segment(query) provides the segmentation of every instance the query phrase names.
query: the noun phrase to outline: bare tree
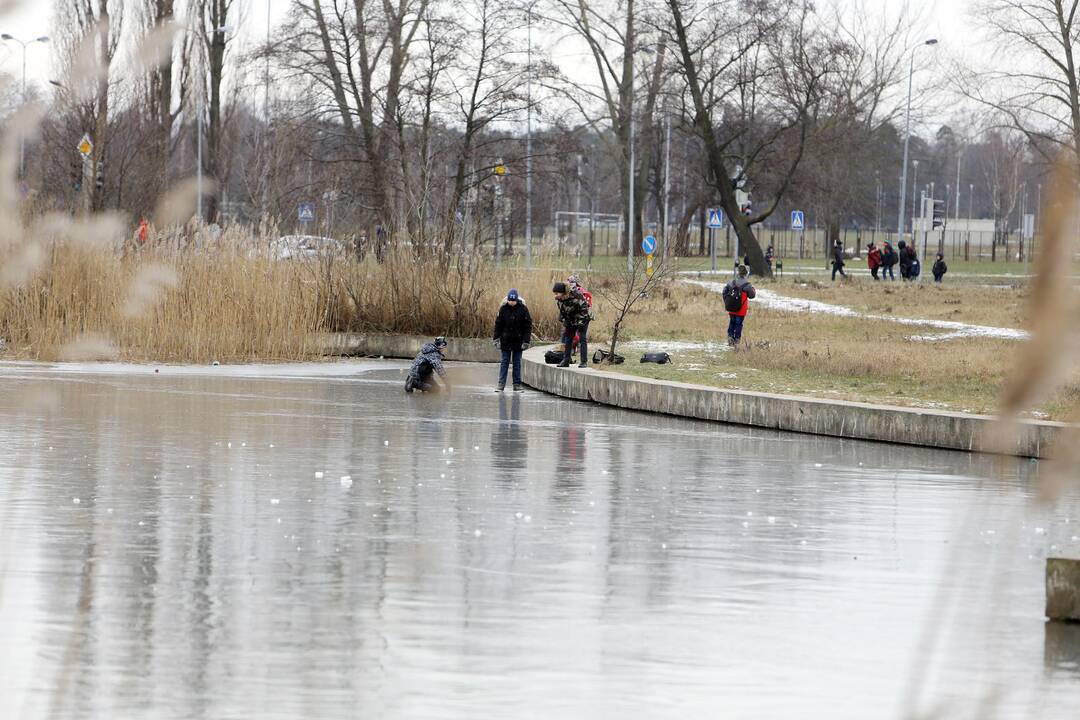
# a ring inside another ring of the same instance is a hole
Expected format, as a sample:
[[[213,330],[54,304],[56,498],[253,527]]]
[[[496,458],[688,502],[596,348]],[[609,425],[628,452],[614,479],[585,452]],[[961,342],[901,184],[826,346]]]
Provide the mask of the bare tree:
[[[611,320],[611,337],[609,347],[610,356],[614,356],[622,327],[634,306],[642,299],[647,297],[659,287],[670,275],[673,268],[663,257],[656,257],[651,268],[645,263],[634,263],[633,269],[625,268],[613,275],[599,277],[589,283],[592,291],[602,299],[610,312]]]
[[[758,2],[750,10],[728,0],[666,0],[671,13],[671,40],[679,49],[678,72],[688,91],[693,126],[704,142],[710,184],[716,191],[755,274],[768,276],[771,272],[751,227],[772,215],[789,189],[803,156],[818,106],[826,90],[824,82],[836,49],[822,39],[810,3],[802,2],[792,8],[790,3]],[[756,168],[768,167],[773,177],[763,209],[747,214],[737,201],[736,190]],[[729,108],[735,115],[734,123],[725,123],[724,117]],[[728,28],[717,36],[717,26]]]
[[[1036,150],[1050,161],[1063,149],[1069,152],[1076,162],[1080,163],[1080,71],[1077,67],[1076,49],[1080,44],[1080,0],[982,0],[977,7],[977,15],[991,34],[995,45],[993,67],[963,74],[962,92],[1001,113],[1012,126],[1024,134]]]

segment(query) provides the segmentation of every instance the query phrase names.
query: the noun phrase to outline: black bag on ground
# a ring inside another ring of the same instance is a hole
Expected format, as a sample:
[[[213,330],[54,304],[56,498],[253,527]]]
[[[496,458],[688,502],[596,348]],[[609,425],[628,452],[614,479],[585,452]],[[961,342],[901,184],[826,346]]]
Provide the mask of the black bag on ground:
[[[640,359],[640,363],[647,363],[666,364],[671,362],[671,356],[665,352],[652,352],[650,353],[644,353]]]
[[[607,351],[599,348],[593,355],[593,364],[599,364],[608,360],[612,364],[621,364],[625,362],[625,357],[617,354],[613,355]]]
[[[544,359],[546,364],[557,364],[561,362],[563,358],[564,352],[552,350],[545,351]]]
[[[737,286],[734,281],[731,281],[723,287],[722,295],[726,311],[730,313],[740,312],[742,306],[742,289]]]

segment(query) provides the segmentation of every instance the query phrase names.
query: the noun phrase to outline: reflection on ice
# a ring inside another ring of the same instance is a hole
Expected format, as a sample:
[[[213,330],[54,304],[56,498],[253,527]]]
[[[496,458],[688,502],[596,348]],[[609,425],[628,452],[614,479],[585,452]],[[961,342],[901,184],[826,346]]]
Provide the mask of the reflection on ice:
[[[947,705],[968,714],[993,693],[1002,717],[1072,717],[1080,696],[1074,635],[1042,626],[1042,560],[1051,546],[1077,554],[1075,496],[1050,509],[1028,504],[1037,463],[795,435],[643,415],[525,393],[491,394],[492,368],[458,367],[451,397],[406,398],[397,379],[406,363],[362,362],[243,375],[130,370],[9,365],[0,370],[0,666],[0,717],[114,718],[125,717],[396,718],[522,717],[897,717],[907,710],[913,667],[926,665],[915,711]],[[919,654],[924,630],[939,639],[926,657]],[[934,617],[933,602],[943,593],[953,611]]]

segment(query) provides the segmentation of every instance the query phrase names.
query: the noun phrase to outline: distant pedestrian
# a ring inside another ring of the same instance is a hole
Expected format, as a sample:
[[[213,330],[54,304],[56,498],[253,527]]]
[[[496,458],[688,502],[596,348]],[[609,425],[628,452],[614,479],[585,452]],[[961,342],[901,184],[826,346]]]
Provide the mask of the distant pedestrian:
[[[563,358],[558,367],[568,367],[573,357],[573,344],[575,336],[579,338],[580,359],[579,368],[588,368],[587,336],[589,324],[591,320],[591,313],[588,303],[580,289],[570,289],[565,282],[558,282],[553,285],[552,291],[558,306],[560,319],[563,325],[562,341],[564,348]]]
[[[878,281],[878,271],[882,264],[882,253],[872,242],[867,245],[868,254],[867,257],[867,263],[873,278]]]
[[[446,390],[450,391],[450,385],[446,377],[443,359],[448,344],[445,338],[440,336],[435,338],[433,342],[425,344],[411,365],[405,386],[405,391],[410,394],[415,390],[420,390],[426,392],[438,390],[438,386],[434,383],[434,375],[438,374]]]
[[[531,338],[532,322],[530,313],[517,289],[511,288],[508,293],[498,312],[494,327],[493,342],[501,351],[501,361],[497,388],[499,392],[504,391],[509,367],[512,362],[513,391],[521,391],[523,387],[521,375],[521,352],[529,347]]]
[[[742,336],[743,327],[748,309],[748,301],[756,296],[756,291],[748,279],[749,271],[745,265],[740,265],[736,272],[736,277],[726,285],[723,291],[723,296],[725,307],[729,315],[729,323],[727,332],[729,346],[737,348]]]
[[[890,242],[886,241],[883,246],[883,250],[881,254],[881,258],[882,264],[881,268],[882,274],[882,280],[888,279],[895,280],[895,276],[893,268],[898,262],[898,254],[892,246]]]
[[[948,269],[943,257],[943,254],[939,253],[936,257],[935,263],[932,267],[932,272],[935,282],[938,283],[942,282],[943,276],[947,273]]]
[[[773,270],[773,265],[775,254],[774,246],[771,243],[767,248],[765,255],[765,259],[770,272],[770,274]]]
[[[832,280],[835,281],[837,272],[844,278],[848,277],[843,269],[845,264],[844,259],[844,251],[843,246],[840,240],[836,240],[834,244],[832,253],[833,257],[832,264]]]
[[[898,250],[900,274],[902,280],[911,280],[912,262],[914,255],[909,246],[904,240],[900,240],[897,246]]]

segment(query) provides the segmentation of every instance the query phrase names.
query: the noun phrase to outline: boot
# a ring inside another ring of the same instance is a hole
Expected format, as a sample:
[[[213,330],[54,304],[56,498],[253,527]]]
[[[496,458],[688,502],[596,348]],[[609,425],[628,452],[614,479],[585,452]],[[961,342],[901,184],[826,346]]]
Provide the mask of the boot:
[[[412,393],[415,388],[415,381],[412,375],[407,377],[405,385],[405,391],[408,393]]]
[[[521,383],[514,383],[513,386],[513,391],[516,392],[522,392],[524,389],[524,385]]]
[[[505,382],[499,382],[497,385],[496,392],[503,392],[505,387]]]
[[[588,361],[587,342],[579,342],[580,354],[580,362],[577,367],[580,369],[588,369]]]
[[[564,347],[563,357],[557,367],[561,368],[565,368],[569,367],[572,359],[572,346],[568,345]]]

